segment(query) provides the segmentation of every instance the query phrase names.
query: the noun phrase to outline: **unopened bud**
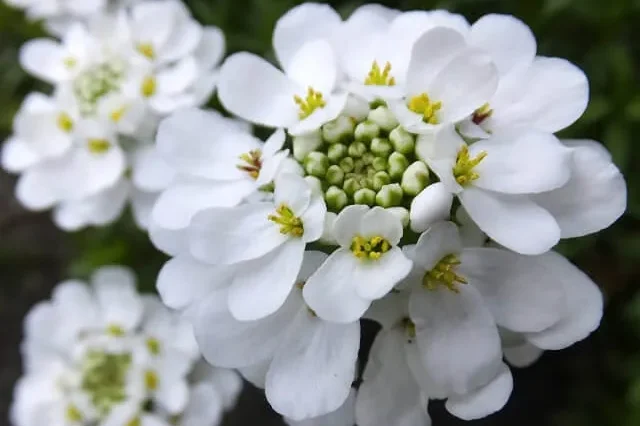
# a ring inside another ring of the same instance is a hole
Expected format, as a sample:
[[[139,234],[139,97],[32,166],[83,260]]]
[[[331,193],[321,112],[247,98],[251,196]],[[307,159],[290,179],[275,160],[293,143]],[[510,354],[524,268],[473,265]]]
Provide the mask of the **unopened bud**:
[[[388,174],[389,173],[382,171],[380,171],[374,174],[372,181],[372,187],[377,191],[378,191],[384,186],[390,183],[391,183],[391,179]]]
[[[338,143],[329,145],[327,153],[328,157],[332,163],[338,163],[342,159],[347,156],[348,147],[343,144]]]
[[[409,224],[410,218],[410,214],[409,210],[403,207],[392,207],[385,209],[389,212],[393,214],[401,220],[403,227],[407,227]]]
[[[320,178],[324,177],[329,167],[329,159],[324,153],[316,151],[308,153],[304,160],[304,165],[305,171],[309,174]]]
[[[388,107],[384,106],[378,106],[378,107],[370,111],[368,115],[368,120],[376,124],[383,130],[388,132],[394,129],[399,124],[395,116]]]
[[[400,185],[396,183],[383,186],[377,193],[375,198],[376,204],[384,208],[398,206],[402,204],[403,193],[402,189]]]
[[[333,211],[337,212],[344,208],[348,203],[348,198],[346,193],[341,189],[335,186],[330,186],[327,190],[325,194],[325,200],[329,209]]]
[[[358,180],[354,178],[348,178],[344,181],[343,188],[345,190],[346,194],[352,197],[355,193],[357,191],[362,188]]]
[[[340,160],[339,165],[342,170],[346,173],[348,173],[353,171],[355,166],[353,158],[349,157],[347,157]]]
[[[429,183],[429,171],[425,163],[421,161],[416,161],[407,168],[402,177],[401,184],[403,191],[410,196],[415,196],[421,192]]]
[[[337,165],[332,165],[327,170],[325,178],[328,183],[332,185],[336,185],[341,186],[343,182],[345,174],[343,170]]]
[[[359,141],[354,141],[356,142],[351,143],[348,148],[348,152],[349,156],[357,158],[360,158],[366,151],[367,153],[367,147],[363,142]]]
[[[403,174],[409,165],[407,158],[403,155],[397,152],[393,152],[389,157],[388,162],[388,167],[387,169],[392,180],[397,181],[401,179]]]
[[[354,134],[356,140],[367,142],[371,141],[374,138],[379,136],[380,132],[380,128],[377,124],[370,121],[365,121],[358,124],[355,128]]]
[[[293,144],[293,155],[296,160],[300,161],[304,161],[305,157],[311,152],[319,148],[323,143],[321,135],[319,131],[315,132],[295,137],[294,136],[292,146]]]
[[[399,126],[394,129],[390,132],[389,138],[394,147],[395,151],[404,154],[409,154],[414,152],[415,146],[415,137],[403,128]]]
[[[370,151],[377,156],[386,158],[390,155],[393,150],[393,146],[388,139],[378,138],[374,138],[371,142]]]
[[[355,192],[354,197],[354,201],[356,204],[360,204],[372,206],[375,204],[376,198],[376,192],[371,189],[367,188],[363,188]]]
[[[329,143],[336,143],[348,141],[352,138],[355,126],[354,122],[349,116],[341,115],[334,120],[325,124],[322,128],[322,138]]]
[[[387,160],[386,158],[378,157],[376,157],[372,163],[372,166],[374,170],[379,171],[386,171],[388,165]]]
[[[318,195],[322,195],[323,192],[321,180],[316,177],[312,176],[306,176],[304,178],[314,194]]]

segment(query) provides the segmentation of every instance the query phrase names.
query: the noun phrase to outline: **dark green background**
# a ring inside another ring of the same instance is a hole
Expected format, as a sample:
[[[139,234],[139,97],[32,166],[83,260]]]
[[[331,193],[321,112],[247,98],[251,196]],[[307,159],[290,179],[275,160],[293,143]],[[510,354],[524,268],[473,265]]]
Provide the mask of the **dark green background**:
[[[462,13],[471,21],[486,13],[510,13],[519,17],[532,27],[538,39],[539,55],[566,57],[583,68],[591,81],[591,100],[589,109],[580,121],[562,134],[567,137],[593,138],[605,143],[627,179],[629,190],[629,211],[617,224],[599,235],[562,243],[560,249],[582,267],[602,287],[607,299],[606,313],[601,329],[589,339],[565,351],[546,354],[534,367],[516,372],[515,390],[510,402],[503,412],[471,425],[568,426],[640,426],[640,298],[636,289],[640,271],[640,172],[636,166],[640,160],[637,136],[640,126],[640,37],[640,0],[452,0],[446,1],[406,0],[381,2],[404,10],[442,8]],[[136,229],[128,215],[114,227],[66,234],[55,229],[47,215],[24,212],[13,198],[14,178],[0,173],[0,425],[5,421],[13,383],[20,373],[19,345],[22,318],[32,304],[49,296],[52,287],[65,276],[87,276],[92,269],[103,264],[122,263],[135,267],[141,278],[141,288],[152,291],[156,272],[165,259],[151,247],[145,235]],[[289,0],[187,0],[188,5],[201,23],[220,26],[227,35],[229,51],[248,50],[271,57],[271,32],[278,17],[299,1]],[[18,48],[24,41],[43,34],[40,25],[26,22],[20,12],[0,5],[0,137],[5,138],[11,131],[12,117],[25,94],[34,89],[48,89],[23,73],[17,63]],[[260,393],[250,389],[224,425],[279,425],[278,417],[270,413]],[[465,424],[446,415],[441,403],[430,407],[435,426]],[[363,1],[330,1],[345,16]]]

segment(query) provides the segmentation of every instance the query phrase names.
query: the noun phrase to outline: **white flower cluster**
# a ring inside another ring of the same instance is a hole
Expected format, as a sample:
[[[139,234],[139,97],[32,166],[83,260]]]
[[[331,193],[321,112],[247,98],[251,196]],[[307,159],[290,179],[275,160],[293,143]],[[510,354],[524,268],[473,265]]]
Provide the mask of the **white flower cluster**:
[[[30,311],[25,320],[25,337],[22,346],[25,374],[18,382],[11,411],[11,421],[14,426],[212,426],[219,424],[224,411],[234,405],[242,386],[241,378],[233,371],[210,367],[201,360],[190,324],[163,306],[156,296],[139,295],[136,291],[134,277],[129,269],[118,267],[105,267],[95,272],[90,286],[80,281],[65,281],[56,287],[51,301],[41,302]]]
[[[75,20],[69,24],[59,40],[46,38],[30,40],[20,50],[20,62],[25,71],[54,86],[52,94],[32,93],[28,95],[14,120],[14,133],[3,146],[2,165],[8,171],[20,174],[16,192],[20,203],[32,210],[54,209],[54,221],[64,230],[74,230],[91,225],[106,225],[119,217],[128,200],[132,201],[135,218],[145,228],[149,211],[159,191],[165,188],[174,177],[153,152],[153,141],[159,120],[177,109],[205,104],[215,87],[218,73],[216,67],[224,55],[225,43],[223,34],[216,27],[204,27],[193,19],[183,3],[178,0],[148,0],[129,7],[110,8],[91,19]],[[58,2],[56,7],[89,6],[87,0]]]
[[[588,102],[588,82],[582,71],[564,59],[536,56],[536,40],[528,27],[512,16],[488,15],[470,25],[463,17],[443,11],[400,12],[376,5],[361,6],[345,21],[328,5],[306,3],[291,10],[278,21],[272,38],[279,68],[250,53],[234,53],[221,67],[218,91],[221,102],[231,113],[254,124],[277,129],[265,143],[219,113],[191,108],[178,111],[160,124],[155,152],[177,176],[152,209],[149,231],[156,246],[173,256],[160,273],[157,286],[165,305],[189,312],[202,353],[212,365],[239,369],[248,380],[265,388],[269,403],[293,425],[353,425],[374,426],[430,424],[426,408],[428,399],[446,399],[446,409],[462,419],[475,419],[502,409],[513,388],[512,376],[502,357],[517,367],[530,364],[545,350],[560,350],[588,336],[601,321],[603,298],[595,283],[552,249],[561,239],[588,235],[611,225],[626,209],[626,184],[605,149],[595,141],[561,141],[553,134],[579,119]],[[360,379],[357,373],[361,318],[373,319],[382,326]]]

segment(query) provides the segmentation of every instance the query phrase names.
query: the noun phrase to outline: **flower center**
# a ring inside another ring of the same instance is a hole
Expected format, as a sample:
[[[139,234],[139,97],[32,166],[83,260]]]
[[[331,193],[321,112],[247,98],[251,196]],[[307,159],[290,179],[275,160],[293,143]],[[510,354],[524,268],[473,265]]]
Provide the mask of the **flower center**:
[[[410,318],[406,317],[401,320],[400,324],[408,338],[411,340],[416,338],[416,328],[415,324]]]
[[[394,77],[390,75],[391,70],[392,66],[390,62],[386,62],[384,69],[381,69],[376,61],[374,61],[370,70],[366,78],[364,83],[365,85],[386,86],[395,86],[396,82]]]
[[[480,125],[483,121],[490,117],[493,113],[493,111],[490,106],[489,103],[485,103],[484,105],[476,110],[473,115],[472,120],[476,125]]]
[[[247,173],[252,178],[255,180],[258,178],[262,165],[262,154],[261,150],[257,149],[243,154],[238,157],[242,162],[235,167]]]
[[[410,110],[423,116],[423,122],[434,125],[439,123],[436,113],[442,108],[442,102],[438,101],[436,102],[432,101],[425,92],[410,99],[408,106]]]
[[[151,60],[153,60],[156,58],[156,54],[154,46],[150,43],[140,43],[136,46],[136,50],[141,54],[147,58]]]
[[[119,90],[124,79],[124,65],[119,61],[114,61],[101,64],[87,70],[77,76],[73,83],[73,89],[75,96],[79,103],[80,110],[83,115],[90,115],[95,114],[98,101],[106,95]]]
[[[146,344],[147,348],[152,355],[159,355],[161,350],[161,344],[159,340],[155,338],[149,338],[146,340]]]
[[[280,232],[283,234],[295,237],[301,237],[304,232],[304,228],[302,220],[294,214],[290,207],[285,204],[280,204],[277,208],[274,214],[268,216],[268,219],[280,226]]]
[[[144,380],[145,386],[147,390],[152,391],[157,390],[159,385],[159,380],[158,376],[156,372],[152,370],[146,370],[144,374]]]
[[[299,109],[298,115],[301,120],[306,118],[310,116],[316,109],[320,108],[324,108],[326,105],[322,92],[316,91],[311,87],[309,87],[305,98],[298,96],[294,96],[294,102],[298,105]]]
[[[126,399],[126,384],[127,376],[132,360],[131,354],[127,353],[121,354],[112,354],[100,351],[92,350],[86,353],[83,363],[81,387],[88,395],[93,405],[102,416],[107,415],[112,407]]]
[[[375,236],[370,238],[366,238],[358,235],[358,236],[353,237],[350,249],[355,256],[360,259],[377,260],[385,253],[391,249],[391,245],[387,240],[380,236]]]
[[[72,132],[72,131],[74,127],[74,122],[70,115],[64,112],[63,112],[58,115],[57,120],[57,124],[58,126],[63,132],[68,133]]]
[[[96,154],[102,154],[107,152],[111,148],[111,144],[108,140],[104,139],[96,138],[92,138],[88,140],[88,148],[91,153]]]
[[[146,98],[153,96],[156,92],[157,86],[156,78],[152,76],[148,76],[143,79],[140,89],[141,94]]]
[[[71,423],[78,423],[82,422],[83,418],[83,416],[81,412],[75,405],[71,404],[67,407],[65,414],[66,419]]]
[[[456,273],[455,268],[457,266],[461,263],[458,257],[454,254],[445,256],[432,270],[426,272],[423,278],[422,283],[425,288],[429,290],[434,290],[442,285],[454,292],[459,293],[458,284],[467,284],[467,280]]]
[[[468,146],[464,145],[457,155],[456,162],[453,168],[453,174],[458,184],[464,186],[479,178],[479,174],[473,170],[487,155],[487,153],[483,151],[473,158],[470,157]]]

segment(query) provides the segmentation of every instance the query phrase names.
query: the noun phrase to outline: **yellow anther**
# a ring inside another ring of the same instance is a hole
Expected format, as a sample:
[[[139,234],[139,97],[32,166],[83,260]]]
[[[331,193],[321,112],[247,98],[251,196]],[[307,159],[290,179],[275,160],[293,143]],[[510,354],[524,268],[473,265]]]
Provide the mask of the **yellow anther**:
[[[489,103],[485,103],[485,104],[476,110],[473,115],[472,120],[475,124],[480,124],[485,120],[490,117],[493,113],[493,111],[490,106]]]
[[[159,355],[161,350],[161,344],[159,340],[155,338],[148,338],[146,341],[146,345],[149,351],[152,355]]]
[[[107,152],[111,147],[111,143],[105,139],[93,138],[88,140],[88,145],[89,151],[95,154],[101,154]]]
[[[237,165],[237,168],[249,174],[254,180],[258,178],[262,165],[262,152],[258,149],[240,155],[239,158],[243,163]]]
[[[277,208],[274,214],[268,216],[269,220],[279,225],[280,225],[280,232],[286,235],[290,235],[294,237],[301,237],[304,233],[304,228],[302,220],[294,214],[290,207],[285,204],[280,204]]]
[[[416,335],[416,327],[412,320],[408,318],[403,318],[401,321],[401,326],[404,328],[405,332],[410,339],[415,339]]]
[[[144,97],[148,97],[147,98],[152,96],[156,93],[157,85],[155,77],[151,76],[146,76],[148,77],[145,77],[141,85],[141,93]]]
[[[387,252],[391,249],[391,245],[387,240],[380,236],[375,236],[368,239],[358,235],[353,237],[350,249],[355,256],[364,260],[377,260],[381,258],[383,254]]]
[[[446,255],[432,270],[427,271],[423,277],[423,285],[426,289],[433,290],[437,289],[440,286],[444,286],[455,293],[459,293],[458,284],[467,284],[467,280],[456,273],[455,268],[457,266],[461,263],[459,259],[456,255]]]
[[[69,114],[63,112],[58,115],[57,120],[57,124],[59,128],[63,131],[67,133],[69,133],[73,130],[74,126],[74,122],[72,118]]]
[[[298,114],[300,119],[304,119],[310,116],[316,109],[320,108],[324,108],[326,104],[322,93],[313,89],[314,88],[309,87],[305,98],[298,96],[294,96],[294,102],[299,106],[299,110]]]
[[[136,50],[148,59],[153,60],[156,58],[156,54],[154,46],[150,43],[140,43],[136,46]]]
[[[110,117],[113,122],[117,123],[122,119],[125,114],[127,110],[127,106],[123,106],[119,108],[114,110],[110,113]]]
[[[479,178],[479,174],[473,170],[488,154],[484,151],[483,151],[473,158],[470,157],[468,146],[464,145],[457,154],[456,162],[453,168],[453,174],[458,184],[463,186]]]
[[[137,416],[128,421],[125,426],[141,426],[141,420],[139,416]]]
[[[408,104],[408,108],[412,111],[419,114],[423,115],[423,122],[434,125],[439,123],[436,113],[442,108],[442,102],[438,101],[434,103],[425,92],[412,98],[411,98]]]
[[[144,374],[144,381],[146,389],[150,391],[153,391],[157,389],[159,385],[159,380],[158,376],[155,372],[151,370],[147,370]]]
[[[66,68],[74,68],[77,63],[77,59],[73,57],[68,57],[63,59],[63,62]]]
[[[107,326],[107,334],[108,334],[115,337],[121,337],[125,335],[125,330],[120,326],[116,324],[111,324]]]
[[[67,420],[71,423],[78,423],[82,422],[83,418],[82,414],[78,408],[74,405],[69,405],[66,410],[66,416]]]
[[[386,63],[384,69],[381,69],[376,61],[374,61],[370,70],[366,78],[364,83],[365,85],[388,86],[394,86],[396,82],[394,77],[390,75],[392,66],[389,62]]]

